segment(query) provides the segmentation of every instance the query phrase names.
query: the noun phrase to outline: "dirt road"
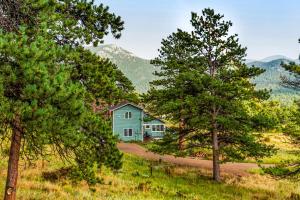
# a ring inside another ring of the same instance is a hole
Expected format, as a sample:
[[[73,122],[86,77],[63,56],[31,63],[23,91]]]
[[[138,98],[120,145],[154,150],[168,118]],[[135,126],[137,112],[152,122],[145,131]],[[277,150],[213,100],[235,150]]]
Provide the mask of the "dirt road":
[[[189,157],[176,157],[168,155],[161,155],[153,153],[148,151],[144,148],[139,145],[130,143],[118,143],[118,148],[123,152],[131,154],[150,160],[157,160],[155,161],[161,160],[164,162],[182,166],[186,166],[198,168],[206,170],[212,170],[212,161],[206,160],[197,159]],[[231,175],[242,176],[249,175],[249,172],[246,171],[250,169],[258,168],[258,165],[253,163],[227,163],[221,165],[221,172]]]

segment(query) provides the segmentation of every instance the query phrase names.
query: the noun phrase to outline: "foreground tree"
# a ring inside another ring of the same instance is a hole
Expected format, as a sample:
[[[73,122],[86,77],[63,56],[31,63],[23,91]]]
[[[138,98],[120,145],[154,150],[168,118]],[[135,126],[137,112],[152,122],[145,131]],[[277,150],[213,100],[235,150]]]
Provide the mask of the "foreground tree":
[[[0,136],[3,142],[10,138],[10,149],[7,179],[4,199],[9,200],[15,199],[18,174],[18,163],[21,156],[30,161],[40,156],[44,157],[50,153],[58,154],[72,165],[73,174],[80,180],[86,180],[89,184],[93,184],[98,180],[93,170],[95,166],[100,167],[104,164],[114,169],[119,169],[121,165],[120,159],[122,155],[116,148],[116,140],[112,136],[109,123],[103,117],[92,112],[91,102],[98,98],[106,102],[112,102],[124,97],[125,91],[133,91],[132,86],[109,60],[101,59],[83,48],[82,44],[97,44],[102,41],[105,35],[112,33],[116,38],[120,37],[120,32],[123,28],[123,23],[120,18],[109,12],[107,7],[102,5],[96,6],[93,1],[69,0],[62,1],[58,0],[36,1],[31,0],[17,1],[8,1],[0,1],[0,93]],[[90,64],[91,59],[96,66]]]
[[[208,148],[212,149],[213,159],[213,179],[220,182],[220,162],[242,160],[248,157],[260,158],[272,154],[272,147],[264,145],[260,139],[260,135],[252,132],[255,128],[253,117],[247,111],[245,104],[246,101],[261,101],[268,98],[268,93],[265,91],[256,91],[254,84],[250,83],[250,79],[264,72],[263,70],[255,67],[248,68],[243,62],[246,50],[238,42],[237,35],[228,36],[229,29],[232,25],[232,22],[223,21],[223,15],[217,14],[211,9],[203,9],[202,16],[192,13],[191,23],[194,29],[191,34],[179,30],[162,42],[162,47],[160,51],[160,57],[152,62],[158,66],[161,66],[161,71],[155,74],[159,76],[159,80],[152,83],[153,88],[149,92],[145,99],[149,105],[149,109],[156,110],[158,114],[164,115],[173,122],[179,123],[180,113],[184,113],[186,126],[189,131],[185,132],[184,139],[185,146],[181,149],[186,150],[198,148]]]

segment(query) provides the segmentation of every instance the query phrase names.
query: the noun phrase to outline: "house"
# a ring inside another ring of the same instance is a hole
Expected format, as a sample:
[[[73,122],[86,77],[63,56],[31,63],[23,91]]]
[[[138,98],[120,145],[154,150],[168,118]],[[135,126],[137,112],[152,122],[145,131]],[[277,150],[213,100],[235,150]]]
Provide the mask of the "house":
[[[113,134],[117,136],[120,140],[125,141],[144,141],[145,138],[162,138],[165,131],[165,124],[162,120],[153,117],[145,112],[143,108],[128,102],[125,102],[109,108],[112,118],[112,126]]]

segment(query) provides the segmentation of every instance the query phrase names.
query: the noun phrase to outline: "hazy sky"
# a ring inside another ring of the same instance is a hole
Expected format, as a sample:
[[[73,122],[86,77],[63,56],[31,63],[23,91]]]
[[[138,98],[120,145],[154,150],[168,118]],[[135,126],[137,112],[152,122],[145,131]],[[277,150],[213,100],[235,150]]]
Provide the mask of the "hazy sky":
[[[116,44],[126,49],[143,58],[153,58],[158,55],[157,50],[160,46],[161,40],[179,28],[186,30],[192,30],[189,22],[191,11],[200,13],[203,8],[209,7],[214,9],[218,12],[224,14],[226,19],[230,19],[233,23],[232,33],[239,33],[240,42],[244,45],[248,47],[248,58],[253,59],[259,59],[273,55],[284,55],[296,59],[300,51],[300,46],[297,39],[300,38],[300,0],[96,0],[97,3],[102,3],[109,6],[111,11],[121,16],[125,23],[125,28],[121,39],[117,40],[107,37],[104,44]]]

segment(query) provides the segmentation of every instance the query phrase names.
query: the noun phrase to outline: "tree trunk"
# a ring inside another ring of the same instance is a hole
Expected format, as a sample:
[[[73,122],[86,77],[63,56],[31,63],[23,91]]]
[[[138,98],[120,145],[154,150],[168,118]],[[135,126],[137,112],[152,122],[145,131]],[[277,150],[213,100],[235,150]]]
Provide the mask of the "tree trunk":
[[[213,143],[213,180],[218,181],[216,182],[220,182],[220,170],[219,153],[219,148],[218,139],[218,135],[216,131],[213,131],[212,135]]]
[[[185,132],[184,134],[185,124],[184,119],[181,119],[179,125],[179,136],[178,147],[181,152],[184,148],[184,138]]]
[[[16,190],[18,174],[18,166],[20,153],[21,145],[22,130],[21,127],[20,120],[17,116],[16,118],[13,125],[13,135],[12,133],[10,152],[8,164],[8,168],[6,185],[4,197],[4,200],[15,200],[16,198]]]
[[[184,141],[184,137],[182,133],[180,133],[179,136],[179,138],[178,148],[181,152],[184,148],[184,143],[183,145]]]

